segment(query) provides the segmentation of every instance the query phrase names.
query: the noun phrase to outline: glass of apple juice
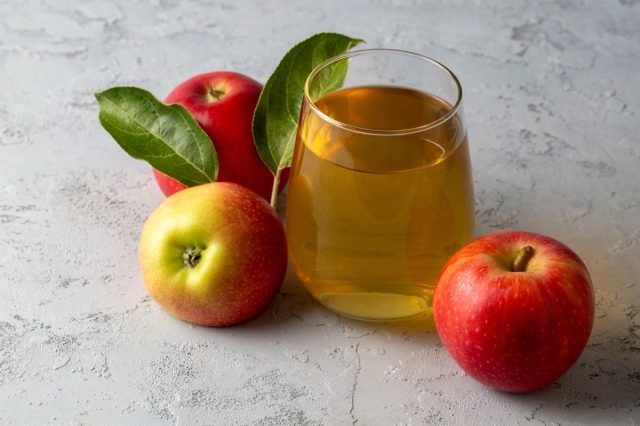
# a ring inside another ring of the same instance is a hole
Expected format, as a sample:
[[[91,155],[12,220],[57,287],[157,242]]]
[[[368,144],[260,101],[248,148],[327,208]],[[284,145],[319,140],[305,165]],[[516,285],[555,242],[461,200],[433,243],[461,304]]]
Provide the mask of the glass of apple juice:
[[[368,321],[388,321],[411,317],[429,310],[437,277],[446,260],[472,237],[474,202],[468,142],[462,111],[462,91],[458,79],[447,67],[432,59],[411,52],[383,49],[354,51],[332,58],[318,66],[307,78],[292,166],[286,209],[286,224],[290,255],[297,274],[306,288],[321,304],[345,316]]]

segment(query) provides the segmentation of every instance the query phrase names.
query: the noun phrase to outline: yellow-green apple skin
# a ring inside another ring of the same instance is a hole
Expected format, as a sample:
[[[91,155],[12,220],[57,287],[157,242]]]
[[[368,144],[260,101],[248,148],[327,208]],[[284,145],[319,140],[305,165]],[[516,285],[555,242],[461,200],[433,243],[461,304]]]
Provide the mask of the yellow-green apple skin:
[[[285,275],[287,266],[287,248],[284,228],[280,219],[272,208],[257,194],[237,184],[218,182],[189,188],[171,195],[151,213],[143,228],[139,245],[139,263],[145,285],[151,296],[167,311],[181,320],[201,325],[219,327],[238,324],[253,319],[265,309],[276,295]]]

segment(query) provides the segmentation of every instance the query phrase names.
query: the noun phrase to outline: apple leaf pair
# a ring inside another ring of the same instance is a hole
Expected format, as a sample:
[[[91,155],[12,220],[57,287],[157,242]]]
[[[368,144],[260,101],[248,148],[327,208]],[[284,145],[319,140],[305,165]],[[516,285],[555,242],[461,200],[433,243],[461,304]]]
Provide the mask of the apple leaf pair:
[[[215,181],[218,173],[218,161],[215,149],[208,136],[185,108],[179,105],[165,105],[145,90],[133,87],[115,87],[95,94],[100,106],[99,118],[102,125],[128,154],[135,158],[145,160],[154,168],[188,186],[192,186]],[[254,113],[253,128],[254,142],[262,160],[275,176],[271,204],[274,205],[281,171],[290,165],[291,161],[306,78],[317,65],[333,56],[346,52],[362,41],[335,33],[319,33],[294,46],[283,58],[264,86]],[[325,85],[319,88],[318,96],[342,86],[347,67],[333,67]]]

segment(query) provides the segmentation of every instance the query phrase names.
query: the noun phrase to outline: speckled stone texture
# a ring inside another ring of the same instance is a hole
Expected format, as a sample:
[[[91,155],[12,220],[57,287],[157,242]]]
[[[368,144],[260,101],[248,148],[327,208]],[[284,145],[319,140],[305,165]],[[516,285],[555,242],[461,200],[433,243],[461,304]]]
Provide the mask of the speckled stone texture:
[[[0,424],[357,425],[473,424],[640,424],[640,140],[638,133],[640,98],[640,1],[449,1],[388,0],[370,1],[229,1],[161,0],[149,1],[0,1]],[[588,264],[596,288],[597,318],[588,347],[574,367],[546,390],[527,395],[508,395],[481,386],[461,371],[447,353],[427,320],[378,326],[344,319],[318,306],[290,273],[275,303],[257,320],[236,328],[208,329],[185,324],[164,313],[146,294],[136,264],[137,239],[145,218],[163,199],[146,164],[130,159],[98,124],[93,92],[115,85],[141,85],[163,98],[173,86],[195,73],[223,69],[238,70],[264,82],[288,47],[316,31],[341,31],[367,40],[367,47],[395,47],[419,52],[448,63],[463,81],[475,179],[477,234],[508,228],[519,228],[551,235],[571,246]]]

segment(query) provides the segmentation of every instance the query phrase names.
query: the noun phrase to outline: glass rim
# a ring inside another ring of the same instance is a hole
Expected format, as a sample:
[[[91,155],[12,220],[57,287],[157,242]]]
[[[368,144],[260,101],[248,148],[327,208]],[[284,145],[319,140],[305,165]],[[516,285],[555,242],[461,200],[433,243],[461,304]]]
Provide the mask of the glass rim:
[[[409,51],[399,49],[377,48],[363,49],[350,51],[333,57],[326,60],[317,65],[306,78],[304,86],[304,96],[305,100],[311,107],[315,113],[319,115],[322,119],[337,127],[354,132],[371,135],[407,135],[421,132],[432,129],[442,124],[447,121],[457,113],[462,104],[462,87],[458,78],[447,66],[436,60],[420,54]],[[364,55],[378,53],[406,56],[432,64],[444,71],[452,80],[455,84],[457,91],[457,98],[451,109],[443,116],[431,122],[413,128],[388,130],[380,129],[372,129],[351,124],[338,120],[322,112],[311,98],[309,91],[311,82],[319,73],[324,68],[341,60],[350,58],[356,56]]]

